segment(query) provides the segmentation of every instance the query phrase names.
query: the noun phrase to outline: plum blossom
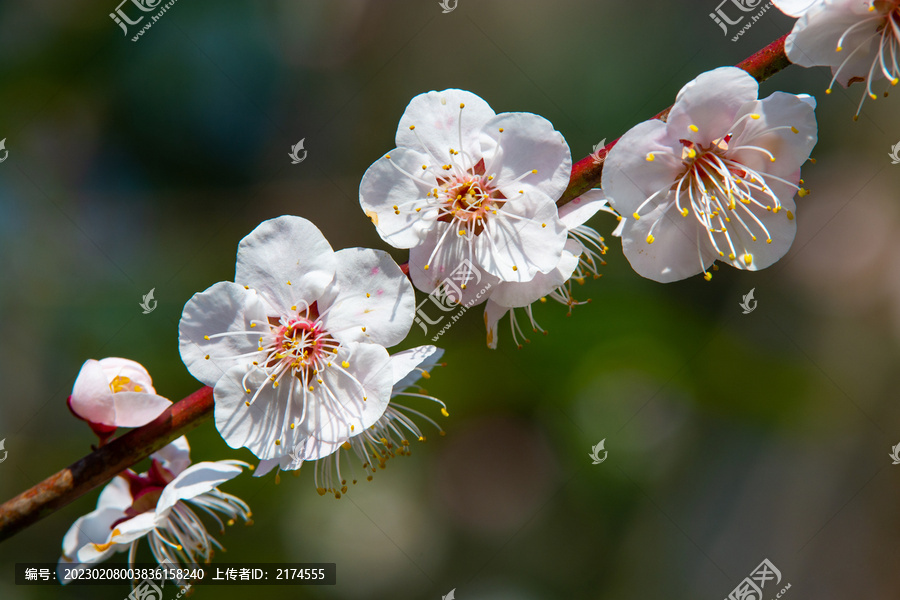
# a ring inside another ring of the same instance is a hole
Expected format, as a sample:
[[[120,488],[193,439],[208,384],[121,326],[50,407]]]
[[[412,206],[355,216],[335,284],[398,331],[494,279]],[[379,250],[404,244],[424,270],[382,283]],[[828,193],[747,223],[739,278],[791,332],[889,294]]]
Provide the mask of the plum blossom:
[[[95,510],[76,520],[63,539],[58,575],[61,582],[66,583],[64,566],[69,568],[105,561],[116,553],[128,551],[129,564],[134,565],[139,540],[146,539],[155,560],[160,564],[183,565],[210,562],[215,549],[222,549],[221,543],[209,534],[195,509],[213,517],[224,534],[223,519],[231,526],[238,517],[250,524],[251,512],[247,504],[235,496],[219,491],[218,486],[242,473],[247,463],[231,460],[190,464],[189,447],[186,437],[181,437],[151,456],[151,466],[147,472],[140,475],[128,469],[113,479],[101,493]]]
[[[571,316],[573,307],[590,302],[576,300],[572,290],[572,281],[583,284],[587,276],[600,278],[599,267],[605,264],[603,257],[607,250],[604,238],[595,230],[583,224],[599,211],[616,214],[609,207],[604,193],[598,189],[590,191],[560,207],[559,217],[567,228],[569,236],[560,261],[555,270],[545,274],[539,274],[530,282],[502,282],[496,285],[485,308],[485,324],[487,331],[487,345],[491,348],[496,348],[498,343],[498,322],[508,313],[510,318],[510,327],[514,342],[520,348],[519,336],[528,340],[517,320],[515,309],[522,308],[531,325],[532,331],[547,334],[534,318],[532,304],[537,301],[546,302],[548,298],[566,305]]]
[[[811,97],[777,92],[762,100],[757,100],[758,84],[749,74],[735,67],[723,67],[700,75],[681,89],[666,121],[653,120],[642,123],[627,132],[610,152],[605,165],[603,187],[612,206],[624,217],[618,230],[626,257],[640,275],[661,282],[671,282],[702,273],[707,280],[711,278],[710,267],[718,259],[740,269],[757,270],[772,265],[789,250],[796,232],[794,196],[809,193],[801,187],[800,169],[817,141],[815,102]]]
[[[247,447],[260,459],[279,458],[298,448],[302,460],[313,460],[332,453],[352,435],[371,426],[385,413],[393,381],[387,348],[403,340],[412,324],[415,307],[414,288],[386,252],[353,247],[335,252],[315,225],[300,217],[284,216],[264,222],[239,243],[235,282],[220,282],[193,296],[185,306],[179,328],[181,357],[194,377],[214,388],[216,427],[231,448]]]
[[[417,383],[421,378],[430,379],[429,370],[436,365],[443,354],[443,350],[434,346],[421,346],[391,355],[390,359],[393,376],[393,385],[390,403],[382,416],[376,423],[349,439],[333,453],[315,462],[315,484],[319,495],[333,494],[337,499],[347,492],[347,478],[342,475],[341,459],[343,450],[347,452],[346,468],[350,467],[352,484],[356,484],[357,480],[353,460],[360,464],[367,480],[371,481],[378,468],[384,469],[388,460],[392,457],[410,455],[410,437],[424,443],[426,437],[413,418],[421,419],[436,427],[442,436],[445,432],[435,421],[420,411],[399,403],[396,399],[403,396],[429,400],[441,406],[441,412],[445,417],[449,415],[444,402],[426,393]],[[296,455],[261,461],[254,476],[265,475],[276,467],[282,470],[298,470],[303,462]]]
[[[559,219],[555,203],[568,185],[571,167],[571,154],[564,138],[545,118],[529,113],[495,113],[483,99],[465,90],[430,91],[413,98],[400,120],[396,136],[396,148],[374,163],[366,172],[360,185],[360,204],[382,238],[394,247],[410,249],[410,275],[417,288],[431,294],[465,259],[494,281],[528,281],[557,267],[565,245],[566,229]]]
[[[90,359],[83,364],[74,384],[72,392],[67,401],[70,410],[77,417],[87,422],[103,443],[120,427],[138,427],[149,423],[171,405],[171,401],[156,394],[149,372],[140,363],[122,358],[110,357],[99,360]]]
[[[834,75],[825,93],[831,93],[835,81],[846,87],[856,81],[866,81],[866,87],[855,115],[857,119],[866,98],[878,99],[872,88],[873,82],[883,77],[894,86],[900,83],[900,0],[774,0],[774,5],[787,15],[799,18],[785,42],[785,51],[791,62],[805,67],[830,66]]]

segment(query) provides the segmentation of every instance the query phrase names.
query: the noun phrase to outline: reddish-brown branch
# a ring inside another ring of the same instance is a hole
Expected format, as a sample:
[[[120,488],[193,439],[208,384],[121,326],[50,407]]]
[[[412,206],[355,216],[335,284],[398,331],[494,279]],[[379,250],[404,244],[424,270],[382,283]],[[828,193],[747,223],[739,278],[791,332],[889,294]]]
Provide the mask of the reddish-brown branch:
[[[82,495],[110,480],[119,473],[140,461],[167,444],[197,427],[213,414],[213,397],[212,388],[204,387],[171,406],[154,421],[119,437],[0,506],[0,542],[47,515],[66,505]]]
[[[784,49],[785,35],[736,65],[747,72],[759,81],[763,81],[772,75],[782,70],[791,64],[786,55]],[[602,161],[597,161],[594,156],[588,156],[573,165],[569,186],[557,203],[560,207],[593,188],[599,187],[601,183],[603,165]],[[617,139],[606,145],[604,149],[600,150],[601,156],[606,156],[619,140]],[[665,120],[671,107],[657,114],[654,118]]]

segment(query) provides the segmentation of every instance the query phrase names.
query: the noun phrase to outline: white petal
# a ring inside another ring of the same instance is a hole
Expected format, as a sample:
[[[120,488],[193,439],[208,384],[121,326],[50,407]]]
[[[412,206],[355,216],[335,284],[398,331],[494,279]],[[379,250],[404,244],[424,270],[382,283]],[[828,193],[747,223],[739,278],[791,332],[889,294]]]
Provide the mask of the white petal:
[[[232,448],[246,447],[260,459],[280,458],[295,449],[302,460],[313,460],[332,453],[351,436],[360,433],[380,418],[389,402],[392,380],[392,373],[387,352],[383,347],[373,344],[349,343],[335,355],[332,367],[320,371],[321,384],[312,379],[313,392],[306,391],[295,377],[285,376],[277,389],[267,384],[250,406],[245,406],[266,378],[257,370],[249,376],[247,384],[252,393],[248,395],[242,388],[243,369],[239,367],[230,370],[215,387],[216,406],[215,411],[216,425],[221,435]],[[302,422],[304,394],[307,400],[307,414]],[[346,360],[349,367],[339,367]]]
[[[165,518],[166,512],[180,500],[188,500],[210,491],[218,486],[242,473],[242,467],[233,463],[225,462],[211,462],[207,461],[192,465],[176,476],[164,489],[158,500],[156,508],[157,522]]]
[[[375,343],[387,347],[398,344],[405,338],[412,324],[415,310],[415,295],[413,286],[390,255],[383,251],[364,248],[347,248],[336,253],[337,267],[334,280],[319,301],[319,309],[325,330],[343,343],[355,341]]]
[[[168,471],[173,475],[177,475],[186,469],[190,464],[190,449],[186,436],[181,436],[161,449],[152,454],[150,458],[159,461],[162,467]]]
[[[663,283],[677,281],[701,273],[713,263],[717,256],[702,225],[693,217],[686,218],[681,216],[673,206],[663,216],[663,207],[658,207],[639,220],[627,219],[622,231],[623,252],[634,270],[643,277]],[[646,243],[649,230],[659,220],[653,231],[655,239],[653,244]]]
[[[411,248],[420,243],[437,218],[439,210],[436,205],[432,205],[427,195],[436,185],[434,175],[422,170],[422,166],[433,162],[430,158],[418,151],[405,148],[397,148],[389,153],[390,158],[384,157],[372,164],[363,176],[360,186],[359,201],[366,215],[373,221],[379,234],[385,242],[396,248]],[[395,214],[394,206],[398,206],[399,214]]]
[[[133,500],[131,496],[129,484],[125,478],[121,476],[117,476],[110,481],[103,489],[98,498],[97,509],[106,508],[113,508],[122,511],[131,506]]]
[[[743,208],[751,210],[766,226],[773,242],[767,244],[765,237],[755,224],[751,226],[756,233],[757,240],[753,241],[750,233],[733,222],[729,230],[735,250],[735,259],[729,260],[727,256],[717,259],[741,270],[756,271],[772,265],[785,255],[792,245],[796,232],[796,219],[792,216],[796,206],[790,196],[780,197],[783,209],[777,213],[751,205],[738,204],[739,213],[746,223],[750,224],[751,220]],[[719,248],[727,249],[729,244],[722,233],[715,233]],[[750,265],[746,261],[746,255],[750,255]]]
[[[125,377],[129,379],[131,383],[141,386],[142,391],[155,394],[150,375],[144,366],[132,360],[114,357],[110,357],[99,360],[99,362],[105,373],[108,381],[111,383],[115,377]]]
[[[170,400],[157,395],[138,392],[123,392],[113,393],[112,397],[115,407],[115,425],[119,427],[140,427],[152,421],[161,414],[172,404]]]
[[[112,508],[100,508],[77,519],[64,536],[62,544],[63,553],[58,565],[58,578],[64,584],[70,581],[64,578],[64,568],[72,569],[87,562],[93,563],[103,561],[120,549],[113,545],[101,551],[94,549],[94,553],[81,552],[83,548],[96,544],[104,544],[110,536],[112,524],[124,517],[124,511]]]
[[[612,213],[612,209],[610,209],[604,192],[600,189],[593,189],[572,200],[559,208],[559,217],[565,226],[570,230],[582,225],[598,212],[602,210]]]
[[[91,422],[112,426],[115,422],[115,408],[108,379],[99,361],[89,359],[83,365],[75,381],[69,403],[73,412],[81,418]]]
[[[745,103],[758,99],[758,82],[744,70],[734,67],[721,67],[702,74],[684,86],[679,93],[667,119],[668,133],[675,139],[686,139],[706,145],[728,134],[736,114]],[[621,145],[621,139],[614,149]]]
[[[582,247],[577,240],[568,239],[559,263],[556,268],[548,273],[539,273],[529,282],[500,282],[490,295],[490,301],[504,307],[514,308],[528,306],[537,301],[568,281],[578,265]]]
[[[555,268],[561,258],[568,231],[559,218],[555,201],[541,192],[533,189],[527,193],[510,199],[496,214],[485,220],[485,231],[475,237],[474,244],[476,263],[480,265],[489,273],[505,281],[530,281],[538,272],[547,272]]]
[[[285,309],[289,306],[310,304],[319,298],[334,276],[335,260],[332,248],[319,229],[308,220],[293,216],[282,216],[261,223],[239,243],[235,276],[235,283],[258,290],[263,298],[276,308]]]
[[[782,12],[787,15],[793,17],[799,17],[820,0],[772,0],[772,4]]]
[[[390,358],[393,374],[393,394],[400,392],[416,383],[422,377],[420,369],[427,370],[436,364],[443,354],[444,350],[431,345],[427,345],[414,348],[393,354]]]
[[[293,470],[289,468],[293,460],[289,455],[277,458],[260,460],[253,473],[253,477],[261,477],[271,472],[274,468],[278,467],[282,470]]]
[[[396,146],[422,150],[441,163],[450,161],[451,157],[449,150],[481,156],[481,151],[477,144],[477,134],[495,114],[485,101],[473,93],[457,89],[449,89],[442,91],[433,91],[418,95],[411,100],[400,120],[396,136]],[[460,104],[466,105],[461,109]]]
[[[192,375],[207,385],[213,386],[232,366],[248,364],[253,359],[248,357],[236,358],[241,355],[255,351],[260,335],[266,338],[270,335],[267,323],[268,312],[275,312],[263,302],[255,290],[245,290],[243,286],[229,282],[218,282],[203,292],[195,294],[185,305],[179,327],[179,345],[182,359]],[[241,331],[253,332],[246,335],[235,335],[205,338],[220,333]]]
[[[680,158],[682,146],[677,139],[670,139],[666,124],[657,120],[650,120],[639,124],[627,132],[611,150],[604,164],[603,177],[603,190],[613,208],[623,216],[630,217],[646,199],[658,191],[668,189],[684,169]],[[654,202],[658,204],[661,199],[658,195]],[[652,152],[653,160],[649,162],[648,157]]]
[[[136,516],[120,523],[115,527],[107,541],[119,545],[119,551],[126,549],[125,545],[146,535],[155,528],[155,522],[156,514],[153,510]],[[78,559],[85,561],[92,558],[97,549],[92,546],[87,546],[78,553]]]
[[[509,309],[489,300],[485,308],[484,318],[487,334],[487,346],[492,349],[497,349],[499,333],[497,328],[500,319],[505,316]]]
[[[491,169],[490,175],[495,175],[495,183],[507,197],[511,197],[526,186],[540,190],[554,201],[558,200],[567,187],[571,176],[572,160],[569,147],[564,138],[547,119],[531,113],[501,113],[485,124],[481,145],[486,155],[494,157],[486,160],[486,167]],[[514,181],[525,175],[518,183]]]
[[[759,114],[760,119],[745,119],[737,129],[729,147],[752,146],[764,148],[776,157],[775,163],[767,154],[751,148],[729,151],[727,156],[764,174],[771,173],[784,179],[795,173],[808,158],[817,141],[817,125],[814,110],[807,101],[792,94],[776,92],[763,100],[749,103],[738,113],[738,119],[746,114]],[[789,127],[794,127],[798,133],[794,133]]]

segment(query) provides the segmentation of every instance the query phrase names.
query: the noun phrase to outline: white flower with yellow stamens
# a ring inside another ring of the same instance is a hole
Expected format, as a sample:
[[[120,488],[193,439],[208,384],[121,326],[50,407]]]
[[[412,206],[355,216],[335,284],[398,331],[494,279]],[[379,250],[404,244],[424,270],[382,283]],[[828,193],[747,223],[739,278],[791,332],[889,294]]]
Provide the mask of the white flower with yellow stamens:
[[[297,447],[303,460],[313,460],[331,453],[355,433],[372,426],[383,414],[389,401],[392,379],[387,349],[403,340],[411,327],[415,309],[414,289],[399,267],[385,252],[352,247],[335,253],[315,225],[299,217],[284,216],[264,222],[239,243],[235,282],[219,282],[186,303],[179,328],[181,356],[193,376],[214,388],[216,427],[231,448],[247,447],[260,459],[281,458]]]
[[[384,240],[396,248],[410,248],[410,274],[415,285],[429,294],[466,259],[491,278],[507,281],[530,281],[536,274],[549,272],[560,262],[567,231],[559,219],[555,203],[569,184],[572,157],[564,138],[546,119],[530,113],[495,113],[483,99],[467,91],[451,89],[430,92],[414,97],[401,118],[396,137],[397,148],[374,163],[365,174],[360,185],[360,203]]]
[[[444,435],[442,428],[432,419],[418,410],[399,404],[396,399],[402,396],[429,400],[438,404],[444,416],[449,416],[445,404],[416,386],[419,379],[430,378],[429,370],[434,366],[443,354],[443,350],[434,346],[422,346],[394,354],[390,357],[394,383],[391,395],[391,401],[382,417],[373,425],[351,438],[332,454],[315,462],[315,484],[320,495],[333,494],[338,498],[347,491],[348,479],[343,476],[341,464],[342,451],[347,451],[347,465],[352,473],[350,480],[353,485],[357,483],[353,458],[360,463],[367,480],[371,480],[379,467],[383,469],[391,457],[409,455],[410,438],[423,442],[427,438],[412,418],[423,419],[439,430],[440,435]],[[303,460],[295,455],[278,459],[260,461],[255,476],[265,475],[276,467],[282,470],[295,470],[301,467]]]
[[[182,437],[151,456],[151,466],[147,473],[139,475],[129,470],[114,478],[100,494],[96,510],[78,519],[64,536],[58,576],[62,584],[69,583],[64,574],[73,567],[102,562],[118,552],[129,551],[129,565],[134,565],[139,541],[145,538],[155,559],[161,565],[186,565],[209,562],[221,544],[210,535],[194,509],[213,517],[224,534],[224,521],[231,525],[239,518],[249,523],[251,513],[246,503],[234,496],[217,490],[217,486],[239,475],[248,464],[231,460],[190,464],[189,447],[186,438]]]
[[[604,167],[603,187],[612,206],[624,217],[619,230],[627,259],[640,275],[661,282],[672,282],[700,273],[710,279],[709,268],[717,259],[744,270],[757,270],[772,265],[789,250],[796,232],[793,196],[808,193],[801,186],[800,169],[817,141],[815,102],[811,97],[778,92],[758,101],[758,83],[742,69],[723,67],[701,75],[681,89],[666,121],[653,120],[641,123],[625,134],[610,152]]]
[[[879,97],[873,90],[872,84],[883,77],[893,86],[900,84],[900,0],[774,0],[774,4],[787,15],[799,18],[785,42],[785,51],[791,62],[805,67],[830,66],[834,75],[825,93],[831,93],[835,81],[846,87],[856,81],[866,81],[866,86],[856,113],[857,118],[867,96],[873,100]]]

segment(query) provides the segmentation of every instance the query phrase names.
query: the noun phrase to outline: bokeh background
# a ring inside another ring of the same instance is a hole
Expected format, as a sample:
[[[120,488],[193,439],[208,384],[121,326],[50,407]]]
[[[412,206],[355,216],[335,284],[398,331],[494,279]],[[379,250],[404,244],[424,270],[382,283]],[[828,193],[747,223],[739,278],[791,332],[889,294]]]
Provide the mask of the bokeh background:
[[[669,286],[643,280],[630,270],[607,214],[591,221],[611,245],[603,277],[578,289],[593,301],[570,316],[552,302],[535,309],[547,331],[518,351],[504,327],[498,351],[488,351],[477,308],[442,337],[447,366],[435,370],[426,387],[449,404],[451,418],[441,420],[447,437],[435,435],[338,500],[317,496],[308,467],[296,477],[239,478],[222,487],[250,502],[256,523],[221,535],[229,562],[336,562],[336,587],[198,587],[195,598],[439,599],[455,587],[459,600],[723,598],[766,557],[781,570],[787,598],[895,598],[900,588],[900,470],[887,455],[900,440],[897,394],[900,327],[900,170],[886,155],[900,139],[900,97],[868,101],[858,122],[852,121],[861,88],[824,95],[829,71],[792,67],[762,85],[763,96],[777,90],[817,95],[820,141],[803,175],[813,194],[798,201],[798,236],[789,255],[769,270],[748,274],[724,267],[709,284],[699,277]],[[117,0],[0,3],[0,131],[10,155],[0,166],[0,432],[10,455],[0,466],[0,498],[13,496],[88,452],[94,436],[66,409],[65,400],[83,360],[122,355],[147,365],[161,394],[177,400],[198,387],[178,359],[176,326],[183,304],[193,293],[232,276],[237,242],[262,220],[289,213],[314,220],[335,247],[366,246],[387,249],[357,205],[358,183],[367,166],[392,147],[397,122],[410,98],[427,90],[459,87],[479,93],[498,111],[532,111],[551,119],[579,158],[670,104],[681,86],[702,71],[741,60],[790,29],[793,21],[772,9],[735,43],[708,18],[717,1],[463,0],[447,15],[435,0],[179,1],[135,44],[109,18]],[[97,502],[95,491],[0,545],[0,596],[5,600],[126,598],[129,587],[26,587],[13,585],[14,562],[56,562],[64,531]],[[208,422],[190,436],[194,460],[251,459],[249,452],[230,450]],[[292,166],[287,152],[302,137],[309,157]],[[159,308],[144,316],[138,302],[154,287]],[[587,454],[603,438],[609,459],[594,466]],[[737,303],[753,287],[759,305],[745,316]],[[416,327],[405,345],[430,343]]]

